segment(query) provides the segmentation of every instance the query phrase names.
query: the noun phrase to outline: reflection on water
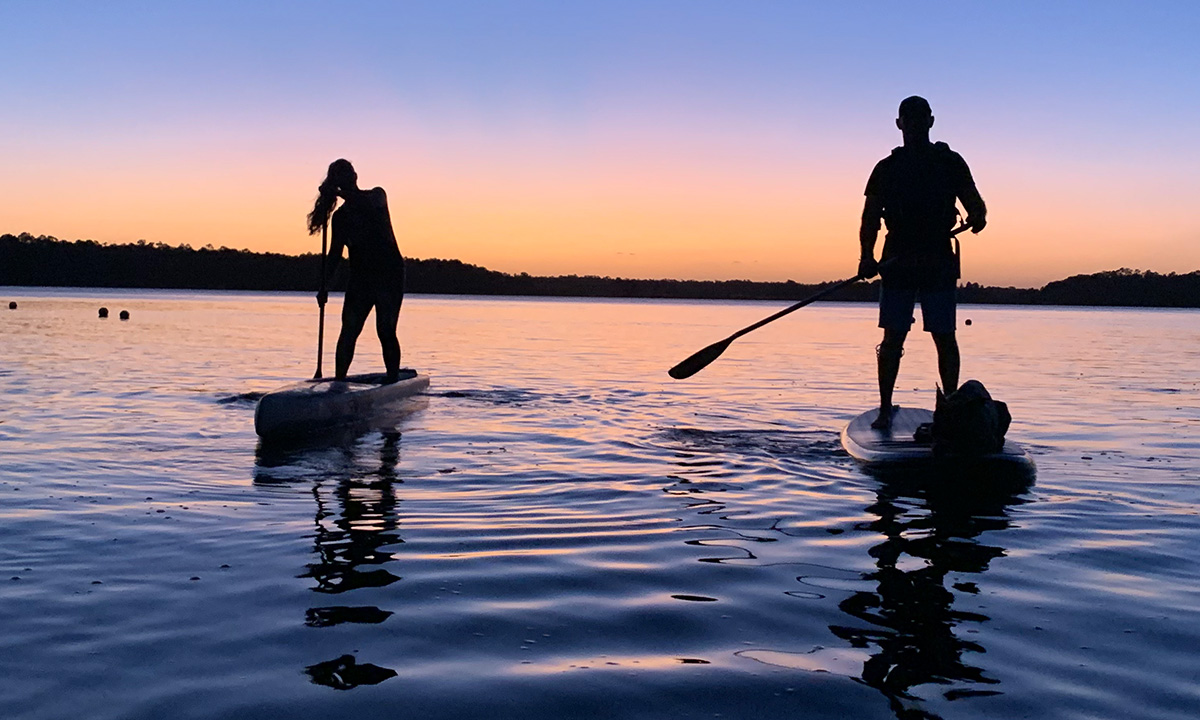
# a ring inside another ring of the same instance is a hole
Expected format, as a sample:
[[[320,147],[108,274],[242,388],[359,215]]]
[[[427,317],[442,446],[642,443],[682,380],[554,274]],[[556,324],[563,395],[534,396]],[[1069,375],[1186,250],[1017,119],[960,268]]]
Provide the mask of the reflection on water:
[[[306,668],[305,673],[311,677],[313,683],[330,687],[340,690],[348,690],[363,685],[373,685],[378,684],[397,675],[396,671],[369,663],[358,663],[353,655],[347,654],[333,660],[318,663]]]
[[[841,452],[838,438],[827,430],[729,430],[715,431],[683,427],[665,430],[662,435],[667,444],[678,448],[677,457],[684,459],[692,456],[688,453],[697,453],[705,456],[712,455],[722,458],[728,453],[786,459],[792,461],[825,460],[832,454]],[[687,462],[680,462],[680,466],[687,466]]]
[[[388,547],[401,543],[395,485],[402,482],[398,475],[400,431],[384,431],[377,468],[360,468],[355,443],[341,437],[341,443],[315,449],[322,454],[315,467],[325,468],[312,482],[312,495],[315,503],[314,560],[298,577],[314,579],[313,591],[325,595],[340,595],[364,589],[385,587],[402,579],[383,566],[395,560]],[[392,669],[358,661],[353,655],[346,654],[337,658],[307,666],[304,671],[314,683],[345,691],[363,685],[374,685],[397,675]],[[375,606],[338,604],[308,608],[305,614],[305,625],[324,629],[345,623],[381,624],[394,613]],[[313,462],[302,449],[282,450],[260,447],[256,483],[275,483],[280,470]]]
[[[885,694],[898,719],[939,717],[921,709],[911,689],[924,684],[955,685],[943,694],[948,699],[1000,693],[987,687],[1000,683],[971,662],[971,654],[985,653],[983,646],[961,635],[975,632],[971,626],[989,621],[988,616],[955,608],[956,593],[978,594],[975,582],[956,582],[949,588],[945,587],[948,575],[984,573],[992,560],[1006,554],[990,535],[986,544],[978,539],[983,532],[1003,530],[1009,526],[1008,506],[1024,502],[1020,496],[1032,483],[1032,476],[990,473],[984,468],[963,475],[945,471],[933,477],[912,471],[877,474],[876,501],[865,509],[876,518],[859,527],[879,533],[883,539],[868,550],[877,568],[862,578],[875,584],[874,590],[859,590],[838,604],[843,612],[860,623],[830,625],[833,634],[872,655],[862,664],[861,681]]]
[[[402,320],[406,347],[434,379],[427,410],[403,424],[404,440],[390,443],[379,428],[320,446],[255,451],[254,404],[261,393],[312,374],[312,296],[142,292],[130,300],[134,323],[97,323],[94,309],[113,294],[30,291],[0,324],[0,638],[0,716],[38,720],[87,715],[94,720],[383,717],[458,718],[885,718],[922,711],[949,718],[1174,718],[1195,716],[1200,615],[1196,496],[1200,452],[1197,312],[977,307],[962,339],[967,364],[1014,410],[1013,438],[1036,452],[1040,475],[1029,497],[951,499],[906,480],[867,478],[839,448],[837,432],[874,397],[874,321],[869,305],[815,305],[742,340],[695,379],[672,382],[664,371],[697,348],[770,312],[758,304],[414,297]],[[931,342],[910,346],[897,401],[914,407],[932,405],[936,366]]]
[[[316,506],[314,551],[318,558],[301,577],[309,577],[315,580],[314,590],[321,593],[338,594],[362,588],[386,586],[401,579],[381,566],[393,560],[393,556],[384,547],[402,542],[397,533],[396,499],[392,483],[397,482],[398,434],[386,436],[381,453],[379,469],[368,475],[350,474],[315,483],[312,492]],[[332,497],[337,507],[330,508],[322,493],[326,484],[332,484]],[[319,614],[334,608],[318,608],[309,612]]]

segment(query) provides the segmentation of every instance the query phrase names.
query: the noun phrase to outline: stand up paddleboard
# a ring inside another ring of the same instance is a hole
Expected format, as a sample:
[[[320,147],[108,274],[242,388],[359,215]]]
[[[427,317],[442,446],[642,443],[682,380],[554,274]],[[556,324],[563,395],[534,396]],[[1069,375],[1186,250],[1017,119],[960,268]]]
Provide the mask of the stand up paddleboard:
[[[869,466],[895,466],[958,462],[1002,466],[1029,471],[1034,469],[1033,461],[1022,447],[1010,440],[1006,440],[1000,452],[988,455],[959,458],[955,457],[935,456],[930,442],[920,442],[913,438],[918,426],[933,421],[933,411],[911,408],[899,408],[893,413],[891,430],[877,430],[870,427],[880,411],[876,408],[859,415],[846,426],[841,435],[842,446],[855,459]]]
[[[354,375],[340,381],[331,378],[298,382],[268,393],[259,400],[255,415],[255,429],[259,436],[265,439],[275,440],[302,437],[335,427],[367,421],[374,415],[382,412],[392,404],[420,393],[429,386],[429,377],[410,369],[402,369],[397,381],[387,384],[385,374]]]

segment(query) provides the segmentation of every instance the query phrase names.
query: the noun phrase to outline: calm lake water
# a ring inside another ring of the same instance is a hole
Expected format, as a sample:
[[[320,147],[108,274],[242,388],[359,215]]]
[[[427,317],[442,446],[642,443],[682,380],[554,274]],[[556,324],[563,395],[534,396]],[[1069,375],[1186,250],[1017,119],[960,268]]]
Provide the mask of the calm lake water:
[[[1200,312],[970,306],[960,310],[965,378],[980,378],[1013,412],[1011,435],[1036,457],[1035,482],[983,493],[975,476],[933,493],[920,476],[873,477],[842,452],[837,433],[874,401],[874,308],[852,304],[815,305],[742,339],[704,373],[676,382],[665,371],[693,351],[779,308],[779,304],[409,297],[400,323],[406,364],[431,374],[430,395],[391,432],[348,434],[312,448],[261,448],[251,422],[260,393],[313,374],[317,320],[312,297],[300,295],[0,288],[0,714],[7,718],[1179,718],[1200,716]],[[931,407],[936,377],[931,341],[914,332],[902,367],[897,403]],[[377,340],[365,334],[354,370],[381,371]],[[326,348],[331,350],[339,305],[332,303]]]

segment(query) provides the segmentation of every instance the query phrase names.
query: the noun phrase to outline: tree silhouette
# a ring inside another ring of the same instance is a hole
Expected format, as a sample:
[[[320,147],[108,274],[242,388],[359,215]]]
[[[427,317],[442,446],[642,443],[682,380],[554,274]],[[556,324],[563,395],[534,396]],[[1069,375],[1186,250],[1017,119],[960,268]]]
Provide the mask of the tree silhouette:
[[[311,253],[295,256],[218,247],[171,246],[142,240],[126,244],[103,244],[90,240],[67,241],[26,233],[0,235],[0,285],[34,286],[291,291],[315,291],[319,282],[319,255]],[[710,281],[661,279],[647,280],[571,275],[550,277],[503,273],[451,259],[410,259],[406,261],[406,291],[411,293],[693,299],[739,299],[792,301],[812,294],[834,283],[759,282],[746,280]],[[959,287],[959,303],[1123,306],[1146,307],[1200,307],[1200,272],[1166,275],[1123,268],[1091,275],[1078,275],[1034,289],[988,287],[968,282]],[[843,301],[875,301],[878,296],[878,282],[853,284],[829,298]],[[344,278],[336,277],[332,289],[344,289]]]

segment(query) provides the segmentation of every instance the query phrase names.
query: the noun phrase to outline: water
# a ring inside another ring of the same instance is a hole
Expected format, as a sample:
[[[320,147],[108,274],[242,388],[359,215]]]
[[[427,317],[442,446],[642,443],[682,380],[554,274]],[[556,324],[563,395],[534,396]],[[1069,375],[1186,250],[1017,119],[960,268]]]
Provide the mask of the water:
[[[813,306],[736,342],[723,358],[689,381],[672,381],[664,371],[689,353],[777,309],[773,304],[410,297],[401,320],[406,362],[432,375],[428,404],[388,431],[332,438],[321,447],[260,448],[251,424],[259,394],[313,373],[316,306],[306,295],[7,289],[0,319],[0,703],[5,718],[391,718],[892,718],[1176,718],[1200,716],[1200,521],[1196,510],[1200,469],[1200,316],[1194,311],[964,307],[964,377],[978,377],[1013,410],[1011,436],[1029,448],[1039,466],[1035,484],[989,493],[928,493],[919,478],[869,476],[839,449],[838,430],[873,401],[873,308],[850,303]],[[935,376],[931,342],[914,333],[901,371],[899,404],[930,406]],[[377,341],[363,337],[355,370],[381,370]]]

